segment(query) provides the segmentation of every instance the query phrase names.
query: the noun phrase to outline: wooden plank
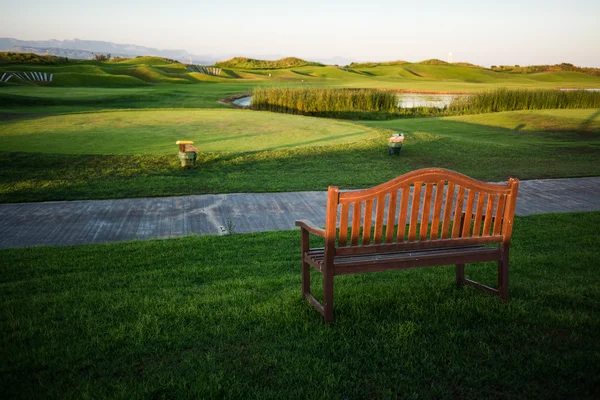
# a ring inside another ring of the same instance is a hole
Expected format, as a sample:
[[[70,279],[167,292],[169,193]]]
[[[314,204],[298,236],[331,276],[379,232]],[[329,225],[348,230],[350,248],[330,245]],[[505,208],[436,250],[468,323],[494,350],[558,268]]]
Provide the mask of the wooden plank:
[[[502,233],[504,237],[505,245],[509,245],[511,239],[512,233],[512,228],[514,220],[514,216],[518,191],[519,184],[519,180],[515,178],[509,178],[509,184],[511,187],[511,194],[507,196],[505,210],[503,218]]]
[[[373,263],[386,262],[392,260],[396,261],[429,258],[436,258],[459,254],[459,255],[478,253],[491,253],[496,255],[497,259],[500,259],[501,249],[490,247],[483,245],[471,245],[467,246],[411,250],[407,251],[386,252],[369,254],[359,254],[348,256],[335,256],[335,263],[337,266],[348,265],[352,265],[366,263]]]
[[[340,226],[339,231],[338,246],[343,247],[347,246],[348,224],[348,218],[349,204],[342,204],[340,212]]]
[[[494,225],[493,235],[499,235],[501,231],[502,219],[503,221],[504,208],[506,199],[506,195],[499,195],[499,199],[498,204],[496,209]]]
[[[324,316],[324,314],[325,314],[323,305],[316,300],[310,293],[304,293],[304,297],[315,307],[320,314]]]
[[[426,187],[424,197],[424,202],[422,211],[421,220],[419,240],[426,240],[428,231],[430,210],[431,210],[431,205],[433,185],[431,184],[426,184]]]
[[[375,219],[374,239],[374,243],[377,244],[381,243],[384,221],[384,217],[385,203],[386,195],[377,197],[376,201],[377,203]]]
[[[358,240],[360,228],[360,221],[362,209],[362,202],[354,202],[353,205],[353,214],[351,230],[351,246],[355,246],[358,245]]]
[[[445,200],[444,215],[441,234],[440,237],[442,239],[448,238],[450,234],[449,230],[451,217],[452,205],[454,199],[455,185],[453,182],[448,182]]]
[[[471,237],[471,225],[475,195],[475,190],[468,190],[467,204],[465,212],[465,215],[463,223],[462,228],[459,235],[462,237]],[[456,225],[456,218],[455,223]]]
[[[495,295],[499,294],[498,290],[492,288],[486,285],[473,281],[469,279],[464,279],[464,283],[475,287],[479,289]]]
[[[438,234],[440,222],[444,188],[444,180],[440,180],[436,185],[436,192],[432,219],[430,239],[435,241],[438,237]]]
[[[410,195],[410,186],[401,188],[401,200],[399,212],[399,218],[397,230],[397,242],[404,242],[405,239],[406,223],[408,211],[408,203]]]
[[[498,252],[472,252],[474,253],[446,255],[438,257],[427,257],[402,260],[386,260],[382,262],[375,262],[368,264],[361,263],[354,265],[345,265],[336,267],[335,274],[340,275],[385,271],[390,270],[400,270],[436,266],[495,261],[499,258]]]
[[[361,246],[338,248],[336,252],[336,256],[341,256],[363,254],[381,253],[395,251],[404,251],[426,249],[466,246],[472,245],[499,244],[504,240],[502,235],[493,236],[473,238],[439,239],[435,240],[408,242],[391,243],[385,244]]]
[[[323,266],[323,303],[324,311],[323,315],[325,322],[330,323],[333,319],[333,301],[334,267],[336,228],[337,209],[339,202],[339,191],[337,186],[330,186],[328,189],[328,196],[326,212],[326,223],[325,228],[326,232],[325,243],[325,256]]]
[[[422,182],[418,182],[414,184],[412,200],[411,215],[409,224],[409,228],[408,241],[416,241],[416,232],[418,221],[418,217],[420,205],[420,197],[422,186]]]
[[[457,238],[460,236],[461,220],[461,216],[463,207],[465,191],[465,188],[461,186],[458,191],[456,203],[453,220],[452,238]]]
[[[397,200],[398,192],[399,191],[395,190],[390,193],[388,208],[388,214],[386,230],[386,243],[391,243],[393,240],[394,229],[396,212]]]
[[[482,192],[478,192],[477,206],[475,216],[475,221],[474,223],[472,237],[479,237],[481,232],[481,228],[483,215],[483,210],[485,202],[485,198],[486,194]]]
[[[363,222],[363,227],[362,244],[365,245],[370,244],[371,238],[371,231],[373,208],[373,199],[365,201],[365,212]]]
[[[487,195],[487,205],[485,213],[485,219],[483,228],[483,232],[482,236],[489,236],[491,232],[491,226],[493,218],[493,209],[496,197],[496,195],[488,194]]]

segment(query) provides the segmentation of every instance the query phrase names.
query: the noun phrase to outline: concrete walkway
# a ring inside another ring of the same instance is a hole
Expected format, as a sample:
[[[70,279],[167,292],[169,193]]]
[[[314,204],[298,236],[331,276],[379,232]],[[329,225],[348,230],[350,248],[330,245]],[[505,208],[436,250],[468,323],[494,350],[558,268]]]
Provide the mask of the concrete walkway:
[[[203,195],[154,198],[31,203],[0,204],[0,248],[11,248],[44,245],[63,245],[125,241],[177,237],[195,234],[226,234],[232,225],[237,233],[292,229],[296,219],[309,219],[320,225],[324,225],[325,215],[326,192],[289,192],[285,193]],[[516,213],[520,215],[561,212],[592,211],[600,210],[600,176],[591,178],[534,180],[521,182]]]

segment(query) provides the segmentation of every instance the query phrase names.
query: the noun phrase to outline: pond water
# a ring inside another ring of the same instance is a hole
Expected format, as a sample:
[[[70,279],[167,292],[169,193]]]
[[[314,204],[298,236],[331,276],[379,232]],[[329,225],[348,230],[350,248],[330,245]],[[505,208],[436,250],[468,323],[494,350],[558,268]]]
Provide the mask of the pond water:
[[[398,101],[398,106],[401,108],[432,107],[439,108],[443,108],[449,105],[456,98],[461,97],[465,97],[468,95],[446,94],[425,94],[412,93],[408,94],[401,94],[397,95]]]
[[[454,98],[467,96],[468,95],[445,94],[424,94],[413,93],[409,94],[397,94],[398,102],[398,106],[401,108],[432,107],[442,108],[450,104]],[[252,100],[252,96],[244,97],[233,101],[233,104],[242,107],[249,107]]]
[[[247,96],[249,97],[243,97],[235,100],[234,99],[232,103],[240,107],[249,107],[251,103],[252,99],[252,96]]]
[[[582,90],[587,91],[600,91],[600,88],[562,88],[559,90],[564,91]]]

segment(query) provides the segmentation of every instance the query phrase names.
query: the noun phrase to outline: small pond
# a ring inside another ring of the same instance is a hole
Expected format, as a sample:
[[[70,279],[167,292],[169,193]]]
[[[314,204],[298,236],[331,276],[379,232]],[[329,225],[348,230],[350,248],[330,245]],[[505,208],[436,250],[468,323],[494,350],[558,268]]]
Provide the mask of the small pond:
[[[398,106],[401,108],[432,107],[442,108],[450,104],[454,98],[467,96],[468,95],[445,94],[425,94],[412,93],[408,94],[397,94],[398,102]],[[252,96],[248,96],[233,101],[233,104],[242,107],[249,107],[252,100]]]
[[[593,91],[600,91],[600,88],[562,88],[559,90],[564,91],[572,91],[576,90]]]

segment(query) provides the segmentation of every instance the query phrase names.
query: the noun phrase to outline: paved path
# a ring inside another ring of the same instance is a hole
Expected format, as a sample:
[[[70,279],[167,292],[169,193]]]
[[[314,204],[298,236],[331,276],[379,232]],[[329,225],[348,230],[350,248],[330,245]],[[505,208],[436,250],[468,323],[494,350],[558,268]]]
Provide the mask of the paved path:
[[[234,226],[237,233],[292,229],[296,219],[309,219],[324,226],[325,214],[326,192],[289,192],[285,193],[205,195],[152,198],[7,204],[0,204],[0,248],[8,248],[44,245],[62,245],[124,241],[176,237],[194,234],[226,234],[229,220]],[[534,180],[521,182],[516,213],[522,215],[541,213],[587,211],[600,210],[600,176],[591,178]]]

